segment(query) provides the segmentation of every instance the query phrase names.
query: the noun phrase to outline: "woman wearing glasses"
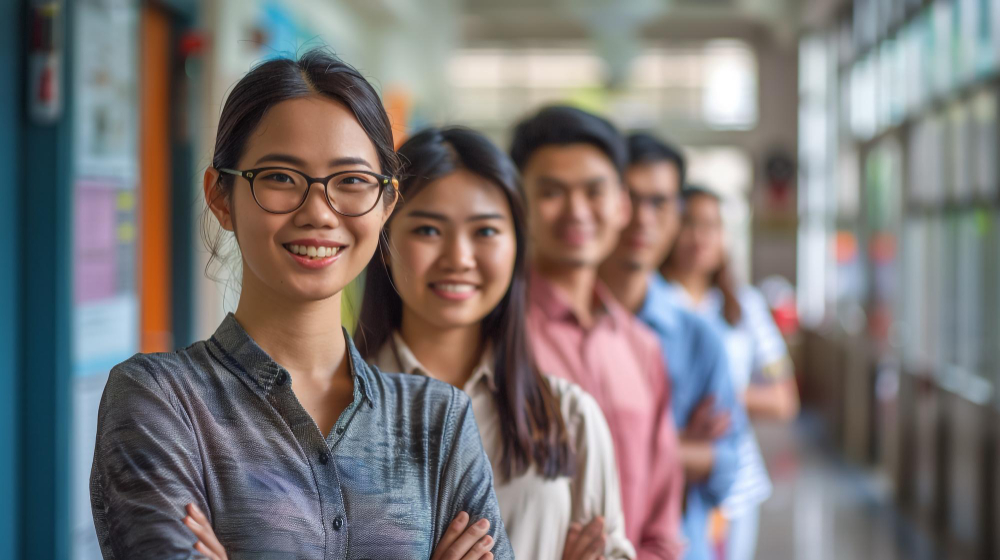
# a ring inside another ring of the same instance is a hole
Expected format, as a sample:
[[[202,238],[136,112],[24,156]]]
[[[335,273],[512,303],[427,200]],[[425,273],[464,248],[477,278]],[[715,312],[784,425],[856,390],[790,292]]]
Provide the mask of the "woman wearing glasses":
[[[238,305],[211,338],[174,353],[137,355],[113,369],[101,405],[91,488],[95,524],[105,558],[232,558],[401,559],[470,560],[512,558],[494,494],[491,468],[483,453],[470,402],[461,391],[425,377],[383,373],[366,365],[340,325],[341,291],[371,260],[380,232],[396,201],[394,174],[398,168],[389,121],[374,89],[352,68],[327,53],[312,51],[298,61],[273,60],[256,67],[235,86],[222,111],[212,165],[203,178],[206,202],[222,229],[234,236],[241,257],[242,287]]]
[[[626,538],[611,434],[597,402],[576,385],[539,374],[525,336],[527,234],[523,204],[515,169],[509,158],[482,135],[464,128],[429,129],[408,140],[398,152],[406,163],[400,188],[402,200],[386,225],[379,251],[369,265],[356,338],[362,355],[382,369],[438,379],[463,389],[471,398],[482,441],[493,468],[497,499],[513,549],[519,558],[543,560],[585,560],[634,558],[635,551]]]
[[[750,286],[738,286],[734,280],[726,253],[720,196],[701,187],[687,187],[682,191],[683,207],[682,225],[675,245],[662,270],[680,302],[706,318],[719,332],[725,343],[734,386],[741,395],[748,414],[753,419],[792,420],[798,412],[799,399],[788,351],[762,296]],[[722,505],[722,512],[730,520],[724,556],[727,560],[750,560],[754,557],[757,543],[760,505],[770,496],[772,486],[754,434],[748,430],[739,447],[739,467],[736,479]]]

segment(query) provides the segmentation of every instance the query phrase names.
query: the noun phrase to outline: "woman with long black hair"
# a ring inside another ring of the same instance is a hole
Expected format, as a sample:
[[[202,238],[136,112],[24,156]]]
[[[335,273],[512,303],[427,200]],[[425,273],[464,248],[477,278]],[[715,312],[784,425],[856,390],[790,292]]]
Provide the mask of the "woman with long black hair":
[[[340,322],[341,292],[369,263],[397,199],[395,176],[399,168],[389,120],[375,90],[357,71],[326,52],[312,51],[298,60],[272,60],[255,67],[234,87],[223,108],[212,163],[204,175],[204,196],[215,220],[238,246],[243,281],[236,313],[228,315],[211,338],[174,353],[137,355],[112,370],[101,404],[90,490],[95,523],[104,558],[187,558],[388,559],[474,560],[512,558],[493,490],[492,470],[484,455],[468,397],[459,390],[428,378],[380,372],[364,363]]]
[[[405,164],[400,185],[401,200],[385,227],[379,250],[369,264],[356,338],[362,355],[382,369],[436,378],[463,389],[470,396],[484,446],[493,467],[497,499],[516,556],[536,560],[580,560],[633,558],[633,548],[626,538],[610,432],[598,404],[577,385],[540,374],[532,357],[525,332],[527,235],[524,209],[515,168],[507,156],[482,135],[465,128],[429,129],[410,138],[398,151]]]
[[[681,193],[683,204],[682,223],[676,244],[661,269],[680,302],[703,316],[717,329],[726,346],[733,383],[751,418],[767,418],[788,421],[798,413],[799,399],[788,351],[763,298],[753,287],[737,285],[726,251],[720,196],[708,189],[688,186]],[[760,505],[770,496],[772,488],[761,453],[752,431],[747,430],[739,448],[739,468],[736,479],[720,509],[729,521],[725,559],[730,560],[750,560],[754,557],[757,541]]]

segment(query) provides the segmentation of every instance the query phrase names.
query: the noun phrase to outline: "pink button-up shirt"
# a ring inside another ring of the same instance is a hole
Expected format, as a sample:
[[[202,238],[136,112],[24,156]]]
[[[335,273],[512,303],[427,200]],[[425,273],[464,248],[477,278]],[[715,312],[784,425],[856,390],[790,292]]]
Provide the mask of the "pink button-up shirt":
[[[621,483],[621,489],[627,536],[637,549],[638,560],[679,559],[684,549],[680,529],[683,477],[676,431],[670,409],[668,377],[656,337],[602,287],[596,287],[595,300],[604,310],[589,329],[582,327],[563,294],[540,275],[533,272],[529,290],[528,330],[535,356],[541,370],[550,375],[567,379],[579,385],[596,399],[608,422],[614,442]]]

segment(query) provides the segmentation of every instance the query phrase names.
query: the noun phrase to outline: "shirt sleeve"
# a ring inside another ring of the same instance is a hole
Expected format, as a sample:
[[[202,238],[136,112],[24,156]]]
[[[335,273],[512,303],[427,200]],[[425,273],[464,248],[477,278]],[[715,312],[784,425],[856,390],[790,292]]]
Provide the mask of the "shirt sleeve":
[[[713,396],[717,411],[729,413],[730,426],[727,432],[713,443],[714,460],[711,473],[703,486],[704,494],[710,504],[716,507],[727,497],[739,471],[739,447],[749,425],[743,405],[736,396],[723,343],[706,324],[700,331],[702,335],[696,350],[701,365],[704,369],[702,373],[708,381],[708,393]]]
[[[680,560],[685,548],[680,532],[684,484],[683,469],[680,461],[679,444],[670,403],[670,389],[665,365],[659,346],[653,345],[647,353],[648,370],[652,374],[651,385],[658,395],[657,415],[650,464],[649,508],[641,533],[640,542],[636,544],[638,560]]]
[[[784,380],[791,375],[792,369],[787,347],[781,334],[762,295],[753,288],[748,287],[743,292],[742,303],[747,323],[746,327],[749,332],[753,342],[753,354],[751,380],[758,383],[770,383]]]
[[[211,520],[211,513],[207,505],[197,443],[190,423],[172,404],[151,373],[151,367],[133,359],[112,370],[99,409],[97,437],[90,484],[92,508],[100,545],[105,559],[122,559],[139,558],[180,560],[204,557],[193,548],[197,540],[183,522],[187,503],[196,503]]]
[[[572,385],[566,392],[569,410],[564,413],[569,420],[567,427],[575,433],[570,433],[574,446],[576,465],[572,488],[572,520],[584,524],[589,523],[596,516],[604,517],[607,540],[604,557],[610,560],[630,560],[636,558],[636,551],[626,535],[620,490],[620,483],[613,442],[609,426],[597,402],[582,389]]]
[[[457,389],[453,389],[453,400],[446,427],[446,439],[453,442],[447,459],[444,464],[440,485],[436,542],[440,540],[448,526],[459,512],[464,511],[470,515],[470,524],[484,518],[490,521],[490,535],[494,538],[493,555],[496,560],[512,560],[514,555],[506,533],[495,494],[492,467],[483,448],[469,398]]]

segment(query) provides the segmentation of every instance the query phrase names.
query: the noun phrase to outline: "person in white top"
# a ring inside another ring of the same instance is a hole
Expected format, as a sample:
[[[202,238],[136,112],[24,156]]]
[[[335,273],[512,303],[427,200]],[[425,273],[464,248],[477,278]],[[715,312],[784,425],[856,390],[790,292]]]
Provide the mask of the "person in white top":
[[[495,489],[506,529],[517,558],[540,560],[634,559],[636,551],[626,537],[611,433],[596,400],[572,383],[540,374],[532,357],[524,329],[527,277],[525,216],[515,168],[504,153],[478,132],[456,127],[426,130],[409,139],[398,151],[406,165],[400,185],[401,201],[387,223],[379,248],[367,269],[364,294],[355,335],[361,355],[380,369],[435,377],[469,394],[484,448],[494,471]]]
[[[736,287],[726,255],[721,210],[721,198],[705,188],[688,186],[682,191],[683,209],[682,227],[675,245],[661,270],[681,302],[705,317],[715,326],[725,342],[735,388],[742,397],[750,419],[792,420],[798,413],[799,397],[787,348],[761,295],[751,286]],[[759,521],[759,507],[770,495],[772,487],[756,440],[750,431],[741,446],[739,474],[721,510],[729,520],[729,530],[726,542],[726,560],[751,560],[755,553]]]

